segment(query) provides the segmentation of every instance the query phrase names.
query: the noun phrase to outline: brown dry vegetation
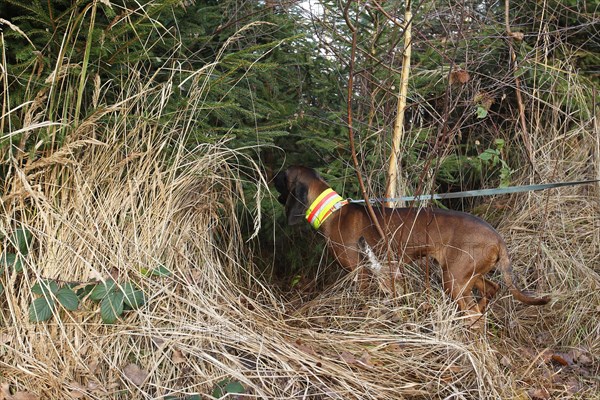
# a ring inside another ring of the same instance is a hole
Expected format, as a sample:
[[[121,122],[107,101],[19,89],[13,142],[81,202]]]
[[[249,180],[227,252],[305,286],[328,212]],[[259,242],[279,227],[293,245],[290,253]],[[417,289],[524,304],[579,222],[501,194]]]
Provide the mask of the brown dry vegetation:
[[[600,213],[598,188],[593,186],[516,196],[502,203],[500,229],[511,248],[517,275],[528,276],[528,285],[554,297],[547,307],[524,307],[503,294],[489,309],[485,333],[472,332],[461,322],[453,304],[447,301],[434,281],[430,294],[423,294],[423,275],[413,271],[407,280],[414,292],[393,299],[378,292],[359,294],[350,276],[307,302],[281,297],[268,281],[256,275],[250,259],[245,258],[234,206],[243,200],[239,191],[240,171],[231,167],[238,153],[216,145],[201,146],[190,153],[165,154],[165,134],[151,124],[139,124],[126,141],[119,138],[101,143],[93,139],[98,129],[119,128],[90,126],[61,155],[53,154],[22,170],[14,170],[13,189],[3,201],[2,232],[9,231],[17,219],[33,232],[36,244],[27,258],[26,275],[5,275],[6,295],[1,307],[0,364],[4,398],[11,399],[6,388],[35,394],[39,398],[156,398],[170,394],[199,393],[210,395],[216,383],[228,377],[241,382],[251,398],[460,398],[483,399],[544,397],[546,389],[552,398],[598,398],[598,373],[600,297],[599,285]],[[110,277],[137,281],[148,295],[147,305],[112,325],[101,324],[97,306],[88,301],[76,312],[61,311],[49,323],[30,323],[27,315],[33,281],[40,277],[82,282]],[[577,180],[591,168],[598,170],[597,136],[583,131],[559,139],[544,135],[538,148],[551,147],[538,155],[539,165],[555,165],[551,173]],[[149,278],[140,273],[141,268],[164,263],[173,273],[171,277]],[[139,367],[138,375],[131,372],[131,364]]]
[[[6,235],[20,225],[32,231],[35,240],[25,259],[25,274],[3,273],[4,294],[0,299],[0,399],[52,398],[143,399],[196,394],[209,399],[216,384],[226,378],[243,384],[246,398],[283,399],[311,398],[362,399],[440,398],[465,399],[600,399],[600,191],[597,184],[493,199],[479,214],[492,220],[507,240],[520,286],[553,296],[546,307],[524,307],[503,291],[489,308],[483,333],[468,328],[433,276],[430,292],[420,269],[408,268],[407,293],[390,298],[373,285],[370,294],[357,292],[352,274],[309,299],[283,292],[256,268],[240,232],[237,209],[248,203],[241,189],[242,182],[256,186],[259,196],[270,196],[261,166],[241,167],[243,154],[222,144],[206,144],[189,151],[183,146],[191,116],[202,108],[202,87],[197,87],[196,101],[168,125],[159,123],[170,83],[148,82],[143,86],[125,85],[122,101],[88,117],[68,138],[60,151],[23,164],[20,153],[10,158],[8,185],[0,202],[0,233]],[[97,304],[87,299],[75,313],[60,309],[49,322],[31,323],[28,316],[33,284],[42,277],[69,283],[111,278],[136,282],[146,293],[147,303],[112,325],[102,324]],[[600,141],[597,123],[564,130],[558,119],[534,121],[533,146],[539,181],[587,179],[600,176]],[[164,264],[173,275],[149,278],[143,270]],[[129,111],[140,108],[149,118],[132,123]],[[47,129],[34,117],[29,128]],[[514,183],[528,183],[535,178],[523,176]],[[260,222],[259,209],[248,210]],[[575,87],[565,95],[578,95]]]

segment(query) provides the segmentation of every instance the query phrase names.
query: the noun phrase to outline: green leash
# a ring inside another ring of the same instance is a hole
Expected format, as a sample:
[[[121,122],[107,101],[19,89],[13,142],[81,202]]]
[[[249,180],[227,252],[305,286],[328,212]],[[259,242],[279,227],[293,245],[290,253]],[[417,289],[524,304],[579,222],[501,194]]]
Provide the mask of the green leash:
[[[439,194],[433,194],[414,196],[405,196],[397,198],[382,198],[370,199],[370,203],[377,203],[401,201],[414,201],[450,199],[505,194],[525,192],[535,191],[568,186],[573,186],[600,182],[600,180],[588,180],[586,181],[579,181],[563,182],[533,185],[515,186],[503,188],[475,190],[449,193]],[[364,200],[359,200],[347,199],[352,203],[364,203]]]

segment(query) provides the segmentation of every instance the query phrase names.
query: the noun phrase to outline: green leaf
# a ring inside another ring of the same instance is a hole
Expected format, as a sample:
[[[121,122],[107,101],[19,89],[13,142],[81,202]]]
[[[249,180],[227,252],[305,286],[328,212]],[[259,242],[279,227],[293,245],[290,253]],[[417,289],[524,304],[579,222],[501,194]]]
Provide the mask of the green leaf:
[[[245,392],[243,385],[237,381],[233,381],[229,379],[224,379],[216,384],[215,388],[213,389],[212,396],[216,398],[221,398],[226,395],[231,393],[232,394],[240,394]]]
[[[52,315],[52,311],[54,307],[54,302],[52,298],[41,297],[34,300],[31,304],[29,310],[29,320],[32,322],[39,322],[48,320]]]
[[[41,295],[45,297],[50,298],[52,294],[56,294],[59,290],[58,284],[54,281],[50,280],[41,280],[36,283],[31,289],[34,294]]]
[[[1,282],[0,283],[0,295],[2,295],[4,291],[4,288]]]
[[[0,266],[6,266],[10,267],[11,266],[15,263],[16,259],[16,254],[3,252],[1,256],[0,257]]]
[[[0,257],[0,273],[3,272],[4,267],[14,268],[17,273],[22,272],[23,268],[22,264],[21,259],[17,254],[12,253],[8,253],[4,252]]]
[[[103,322],[109,324],[113,324],[117,319],[123,312],[123,301],[124,297],[123,292],[119,291],[114,291],[107,294],[102,300],[100,308],[101,315]]]
[[[237,381],[231,381],[226,385],[225,390],[226,393],[239,394],[245,393],[245,389],[241,383]]]
[[[150,269],[144,267],[140,269],[141,273],[145,276],[156,276],[161,277],[168,276],[172,275],[171,271],[164,266],[164,265],[160,264],[158,267]]]
[[[493,159],[498,157],[499,153],[497,150],[493,149],[486,149],[485,151],[481,153],[478,157],[482,160],[484,161],[488,161],[493,160]]]
[[[129,282],[124,285],[124,301],[126,305],[132,309],[136,309],[142,306],[145,302],[145,298],[144,293],[140,290],[134,288]]]
[[[75,293],[71,288],[67,287],[63,287],[56,293],[56,297],[59,303],[66,309],[70,311],[74,311],[78,308],[79,304],[79,299]]]
[[[292,278],[291,283],[291,287],[293,288],[301,281],[302,277],[302,275],[296,275]]]
[[[478,119],[482,119],[488,116],[488,110],[482,106],[477,106],[476,113]]]
[[[90,293],[90,299],[97,301],[104,299],[107,295],[107,294],[116,290],[116,284],[113,279],[108,279],[103,283],[98,283]]]
[[[91,293],[93,289],[98,285],[95,284],[88,284],[82,288],[78,289],[76,293],[79,298],[82,299],[86,296]]]
[[[11,236],[10,241],[13,246],[20,251],[21,254],[26,255],[32,242],[32,235],[30,231],[24,228],[17,228]]]

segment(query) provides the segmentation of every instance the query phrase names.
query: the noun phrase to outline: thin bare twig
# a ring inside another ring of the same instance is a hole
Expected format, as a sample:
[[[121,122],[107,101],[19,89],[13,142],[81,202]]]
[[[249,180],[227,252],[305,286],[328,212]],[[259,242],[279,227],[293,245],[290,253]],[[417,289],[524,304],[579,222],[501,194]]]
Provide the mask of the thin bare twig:
[[[388,168],[388,181],[386,195],[388,199],[394,198],[399,195],[397,187],[399,172],[399,160],[400,146],[404,132],[404,117],[406,108],[408,87],[408,82],[410,71],[412,40],[411,32],[412,23],[411,0],[406,1],[405,17],[404,38],[405,44],[403,54],[402,69],[400,85],[398,97],[397,111],[392,140],[392,146]],[[404,206],[404,202],[400,201],[387,201],[388,207],[399,206]]]
[[[519,113],[519,117],[521,128],[521,132],[530,165],[531,165],[535,172],[535,169],[533,151],[533,147],[526,121],[524,104],[522,98],[520,80],[518,76],[518,64],[515,50],[514,49],[514,39],[521,36],[519,34],[512,32],[510,25],[509,10],[510,0],[505,0],[505,27],[508,38],[508,42],[510,61],[512,64],[513,75],[515,80],[515,91]]]

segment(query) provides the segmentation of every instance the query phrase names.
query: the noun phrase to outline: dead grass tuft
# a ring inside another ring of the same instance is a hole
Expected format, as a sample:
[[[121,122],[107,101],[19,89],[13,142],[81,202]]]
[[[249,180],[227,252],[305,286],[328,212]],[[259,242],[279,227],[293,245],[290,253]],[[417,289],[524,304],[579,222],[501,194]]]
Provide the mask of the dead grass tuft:
[[[407,294],[389,297],[374,286],[371,294],[357,293],[352,273],[312,299],[283,295],[255,272],[240,233],[237,208],[245,204],[241,184],[254,184],[267,193],[260,168],[223,144],[200,145],[189,152],[184,145],[192,115],[202,107],[200,99],[168,125],[159,124],[171,84],[149,83],[143,87],[126,86],[122,101],[79,125],[60,151],[24,165],[12,159],[1,205],[0,233],[6,235],[17,227],[26,227],[36,238],[25,259],[25,274],[3,273],[4,292],[0,302],[0,398],[9,399],[18,391],[34,394],[37,398],[142,399],[198,393],[209,399],[218,383],[226,379],[242,384],[248,398],[279,399],[313,398],[356,399],[446,398],[467,399],[534,398],[545,390],[556,398],[598,398],[600,354],[600,192],[597,185],[515,196],[503,207],[498,225],[509,245],[520,285],[553,296],[552,304],[542,308],[524,307],[502,293],[490,308],[484,333],[468,329],[453,304],[444,297],[434,275],[428,292],[420,269],[409,269]],[[127,312],[115,325],[102,324],[97,304],[87,299],[75,313],[59,309],[49,323],[30,323],[28,315],[32,286],[42,278],[81,283],[112,278],[119,282],[134,282],[146,293],[147,303],[139,310]],[[600,176],[598,136],[585,127],[575,130],[545,130],[541,121],[534,156],[541,180],[588,179]],[[159,277],[148,276],[146,271],[164,265],[172,274]],[[202,86],[190,97],[202,99]],[[501,206],[497,198],[490,207]]]

